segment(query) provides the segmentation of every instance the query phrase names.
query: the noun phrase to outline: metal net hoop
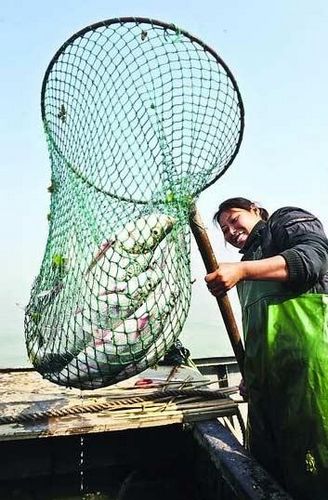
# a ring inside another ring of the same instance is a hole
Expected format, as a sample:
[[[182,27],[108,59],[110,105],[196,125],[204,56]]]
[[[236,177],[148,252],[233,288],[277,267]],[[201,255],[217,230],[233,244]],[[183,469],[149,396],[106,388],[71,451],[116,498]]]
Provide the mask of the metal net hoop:
[[[242,139],[244,124],[244,111],[240,92],[231,71],[213,49],[191,34],[172,25],[151,19],[129,17],[106,20],[84,28],[68,39],[56,53],[48,66],[42,86],[41,101],[42,116],[49,145],[70,170],[92,188],[121,200],[145,203],[161,200],[169,193],[196,195],[213,183],[226,171],[238,152]]]

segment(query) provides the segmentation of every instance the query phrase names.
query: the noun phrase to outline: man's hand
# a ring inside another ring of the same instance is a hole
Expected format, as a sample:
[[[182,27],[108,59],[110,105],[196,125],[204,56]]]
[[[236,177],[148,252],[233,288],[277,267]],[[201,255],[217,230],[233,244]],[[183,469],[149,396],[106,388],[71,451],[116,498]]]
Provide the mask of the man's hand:
[[[209,290],[214,296],[219,297],[232,288],[239,282],[243,280],[269,280],[286,282],[289,278],[289,273],[287,263],[283,256],[278,255],[269,258],[251,261],[244,261],[232,263],[221,263],[216,271],[208,274],[205,278],[206,283]]]
[[[214,296],[218,297],[220,296],[232,288],[240,281],[244,278],[243,273],[243,263],[239,262],[235,263],[221,263],[216,271],[213,272],[206,275],[205,280],[207,284],[208,289]]]

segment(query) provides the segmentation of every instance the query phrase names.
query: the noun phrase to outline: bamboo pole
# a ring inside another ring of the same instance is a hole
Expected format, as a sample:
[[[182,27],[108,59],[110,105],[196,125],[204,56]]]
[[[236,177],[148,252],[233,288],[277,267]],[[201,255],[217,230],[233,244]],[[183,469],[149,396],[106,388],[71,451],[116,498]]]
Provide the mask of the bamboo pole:
[[[242,377],[244,372],[244,349],[228,296],[224,293],[220,298],[216,297],[217,302],[222,315],[223,320],[229,337]],[[207,273],[214,272],[219,266],[214,253],[205,228],[197,208],[194,204],[190,216],[190,226],[196,241],[199,250],[203,259]]]

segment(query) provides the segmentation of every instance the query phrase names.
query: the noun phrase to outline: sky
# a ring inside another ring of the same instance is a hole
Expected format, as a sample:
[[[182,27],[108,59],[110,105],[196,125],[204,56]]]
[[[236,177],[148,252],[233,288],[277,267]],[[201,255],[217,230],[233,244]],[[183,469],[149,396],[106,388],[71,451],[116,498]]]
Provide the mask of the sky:
[[[245,109],[245,131],[239,154],[224,175],[199,197],[198,207],[219,261],[239,260],[238,252],[224,245],[222,237],[212,223],[212,216],[221,201],[231,196],[244,196],[266,207],[271,212],[284,205],[300,206],[316,214],[328,229],[327,185],[328,79],[327,54],[328,38],[328,3],[324,0],[277,0],[271,3],[260,0],[201,0],[168,0],[164,2],[145,0],[102,1],[98,0],[58,0],[54,2],[11,0],[0,6],[0,189],[1,237],[0,256],[1,276],[0,303],[0,366],[23,366],[27,364],[24,342],[24,308],[28,302],[32,283],[39,271],[48,233],[47,215],[49,208],[50,165],[40,114],[40,92],[44,73],[55,52],[71,35],[88,25],[106,19],[128,16],[147,17],[174,24],[199,38],[214,49],[230,68],[239,86]],[[195,247],[192,252],[192,275],[195,280],[191,308],[181,338],[194,357],[231,355],[232,351],[215,301],[204,285],[205,268]],[[235,291],[228,292],[239,325],[240,313]]]

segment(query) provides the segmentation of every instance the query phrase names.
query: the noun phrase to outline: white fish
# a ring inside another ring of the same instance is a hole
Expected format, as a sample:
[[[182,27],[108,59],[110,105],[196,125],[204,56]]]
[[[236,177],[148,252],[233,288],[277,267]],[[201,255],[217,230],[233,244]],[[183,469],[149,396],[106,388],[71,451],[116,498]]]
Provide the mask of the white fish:
[[[141,360],[130,364],[122,368],[119,372],[115,374],[115,382],[119,382],[120,380],[124,380],[137,374],[156,364],[165,354],[167,350],[179,336],[183,326],[187,313],[181,306],[181,303],[177,303],[175,308],[172,311],[164,327],[154,343],[151,344],[148,350],[144,355]],[[100,379],[92,381],[95,384],[100,383]]]
[[[109,343],[114,345],[116,347],[121,346],[125,347],[136,341],[140,335],[142,331],[147,325],[149,321],[149,314],[144,314],[138,318],[131,318],[124,321],[113,331],[109,330],[97,329],[94,335],[94,345],[97,346]]]
[[[133,312],[137,310],[155,288],[163,277],[162,264],[155,260],[148,269],[137,276],[132,278],[127,281],[114,281],[107,276],[105,280],[104,287],[101,291],[97,290],[98,296],[90,295],[88,307],[77,307],[74,312],[76,319],[76,324],[81,325],[84,330],[87,328],[88,332],[92,332],[96,328],[113,330],[123,320],[129,317]]]
[[[170,312],[166,320],[157,337],[155,336],[154,341],[150,343],[149,347],[144,350],[142,358],[122,367],[122,369],[112,377],[112,380],[105,380],[109,383],[115,383],[133,376],[156,364],[164,355],[167,350],[178,337],[179,337],[188,314],[188,305],[190,302],[190,292],[187,288],[179,292],[179,296],[175,298],[173,307],[171,307]],[[180,265],[176,260],[173,267],[173,275],[180,276],[178,265],[187,266],[186,270],[189,271],[189,264],[182,261]],[[100,378],[91,381],[96,385],[101,383]]]
[[[121,324],[115,331],[96,329],[92,343],[82,351],[60,371],[51,372],[47,372],[44,377],[62,385],[68,385],[74,387],[82,387],[82,381],[86,379],[98,378],[102,373],[107,373],[111,369],[120,367],[120,362],[118,356],[119,353],[137,341],[140,335],[147,325],[149,321],[148,315],[144,315],[138,318],[131,318],[124,321]]]
[[[117,282],[110,285],[98,296],[99,304],[103,314],[111,318],[118,318],[123,319],[129,316],[140,307],[147,297],[156,287],[163,277],[163,273],[158,266],[154,266],[137,276],[132,278],[128,281],[124,282]]]
[[[171,291],[167,285],[164,289],[163,284],[159,283],[156,288],[135,314],[134,318],[130,318],[124,321],[114,331],[96,329],[94,333],[94,340],[87,348],[82,351],[59,372],[49,373],[43,375],[48,379],[54,381],[58,384],[86,389],[100,387],[106,385],[106,381],[111,379],[122,370],[124,364],[129,365],[132,359],[140,359],[144,352],[159,336],[177,300],[177,289]]]
[[[171,230],[176,221],[174,218],[165,214],[158,214],[154,213],[148,216],[142,217],[134,221],[130,221],[119,231],[113,237],[102,243],[99,250],[88,268],[88,273],[107,252],[111,248],[123,256],[130,254],[136,255],[149,253],[154,251],[157,246]]]
[[[180,266],[189,268],[189,262],[182,259],[177,259],[176,251],[170,247],[166,246],[157,249],[154,254],[142,254],[134,256],[147,262],[152,259],[151,267],[138,276],[133,276],[130,280],[114,281],[105,276],[101,282],[93,278],[93,282],[98,283],[97,292],[101,297],[94,296],[91,288],[93,284],[88,285],[88,292],[93,299],[87,307],[78,308],[75,313],[76,321],[72,323],[71,328],[72,332],[79,332],[77,336],[73,335],[74,342],[79,338],[83,338],[83,347],[80,342],[78,351],[70,346],[68,352],[60,353],[56,356],[45,354],[43,368],[45,368],[47,362],[52,361],[47,371],[48,375],[56,378],[57,383],[67,385],[68,376],[75,387],[80,387],[83,379],[83,384],[87,384],[90,377],[95,380],[105,378],[113,379],[115,373],[122,372],[120,378],[124,378],[124,373],[132,372],[137,373],[145,364],[155,362],[179,333],[175,331],[172,338],[171,330],[179,329],[180,321],[172,313],[178,294],[176,285],[169,285],[170,281],[180,274]],[[126,337],[120,326],[122,320],[127,318],[134,312],[134,317],[141,317],[145,314],[149,314],[149,321],[140,334],[135,335],[137,330],[130,332],[130,338]],[[145,293],[148,286],[147,277],[155,282],[161,276],[161,281],[142,304],[137,299],[139,286],[146,286]],[[130,263],[131,254],[123,257],[111,248],[113,260]],[[104,347],[101,350],[101,338],[105,338]],[[184,310],[175,314],[184,316]],[[95,367],[91,375],[89,367]],[[171,295],[170,286],[175,286]],[[79,362],[77,366],[76,359],[79,355]],[[108,264],[107,255],[104,263]],[[130,297],[137,301],[134,304]],[[157,252],[158,259],[154,260]],[[121,313],[117,310],[121,306]],[[168,314],[170,321],[166,320]],[[136,306],[140,306],[136,312]],[[115,335],[116,329],[119,333]]]
[[[150,252],[146,254],[125,254],[116,252],[114,249],[110,249],[107,253],[105,258],[97,269],[100,282],[105,278],[107,282],[110,278],[116,281],[126,281],[133,277],[138,275],[146,270],[151,264],[153,257],[153,253]],[[93,268],[89,266],[89,270]]]
[[[66,366],[61,372],[55,372],[47,375],[48,379],[61,385],[83,389],[94,389],[107,386],[133,376],[156,364],[162,357],[180,333],[185,319],[178,316],[179,305],[171,311],[171,314],[164,315],[160,320],[152,323],[152,334],[146,334],[147,330],[149,333],[149,323],[142,332],[138,340],[134,343],[130,345],[128,350],[123,350],[112,356],[107,356],[107,345],[106,347],[106,356],[103,351],[97,350],[95,358],[95,351],[93,351],[92,359],[86,357],[77,364],[73,361]],[[185,311],[181,311],[183,316]],[[143,340],[146,335],[146,341]]]
[[[45,312],[39,313],[40,317],[38,322],[33,327],[35,340],[30,339],[28,346],[29,358],[37,370],[41,372],[59,371],[85,348],[97,329],[108,329],[115,330],[120,323],[138,309],[149,293],[156,287],[163,275],[159,263],[155,260],[146,271],[126,282],[120,282],[116,285],[108,283],[108,290],[103,291],[100,297],[94,297],[93,305],[90,303],[88,307],[77,307],[67,319],[60,315],[55,322],[45,316]],[[37,295],[38,305],[46,300],[48,305],[63,287],[56,287],[56,289],[48,290],[41,292]],[[118,287],[125,290],[125,295],[113,292]],[[151,260],[152,255],[144,260],[145,264]],[[115,306],[122,306],[119,310]]]
[[[93,335],[79,328],[78,333],[72,330],[71,326],[76,330],[76,325],[66,325],[40,325],[37,330],[34,341],[30,341],[27,347],[29,359],[37,370],[42,373],[46,371],[57,371],[61,369],[75,357],[88,343]]]
[[[135,221],[128,223],[116,236],[113,243],[117,249],[120,249],[126,252],[135,254],[146,253],[155,249],[158,244],[171,230],[176,222],[174,218],[165,214],[152,214],[149,216],[140,218]]]

